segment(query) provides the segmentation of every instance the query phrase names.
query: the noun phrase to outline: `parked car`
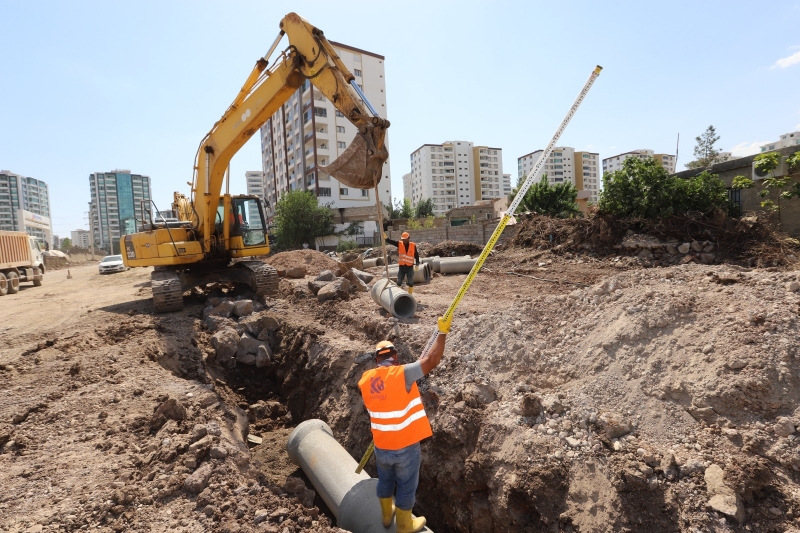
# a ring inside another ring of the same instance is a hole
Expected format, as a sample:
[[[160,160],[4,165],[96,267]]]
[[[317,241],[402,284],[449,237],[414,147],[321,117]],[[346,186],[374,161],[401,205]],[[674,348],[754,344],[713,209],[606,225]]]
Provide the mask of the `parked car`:
[[[121,255],[111,255],[103,258],[98,265],[98,269],[100,274],[125,271],[126,269]]]

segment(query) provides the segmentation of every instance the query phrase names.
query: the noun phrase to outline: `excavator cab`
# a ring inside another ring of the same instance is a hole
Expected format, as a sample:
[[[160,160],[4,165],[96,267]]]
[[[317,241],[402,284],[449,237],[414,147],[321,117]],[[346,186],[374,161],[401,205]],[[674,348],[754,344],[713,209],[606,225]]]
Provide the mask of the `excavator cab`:
[[[228,241],[228,245],[221,248],[230,252],[232,257],[241,257],[255,255],[264,255],[270,252],[267,238],[265,218],[261,201],[258,197],[250,196],[223,196],[220,200],[215,218],[215,228],[219,242]],[[257,248],[266,248],[261,251]]]

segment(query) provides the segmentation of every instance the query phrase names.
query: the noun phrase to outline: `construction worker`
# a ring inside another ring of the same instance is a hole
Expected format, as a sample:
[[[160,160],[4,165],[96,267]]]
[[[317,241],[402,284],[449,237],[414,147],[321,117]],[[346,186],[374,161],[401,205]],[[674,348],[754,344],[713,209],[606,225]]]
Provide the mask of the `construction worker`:
[[[396,347],[389,341],[383,341],[377,344],[375,354],[376,368],[366,371],[358,382],[363,400],[370,417],[378,474],[377,495],[380,500],[383,527],[390,528],[395,511],[398,533],[413,533],[421,530],[427,524],[424,517],[413,518],[411,513],[415,502],[415,495],[418,484],[421,459],[420,441],[432,435],[432,430],[420,398],[416,382],[439,364],[442,356],[450,323],[439,317],[439,333],[431,350],[416,362],[404,365],[398,364]],[[391,500],[395,493],[395,502]]]
[[[397,283],[398,287],[402,287],[404,279],[407,284],[407,292],[413,295],[414,285],[414,274],[420,263],[419,255],[415,243],[410,242],[410,236],[408,232],[401,233],[401,240],[397,241],[387,238],[385,234],[383,236],[386,243],[398,247],[398,274]]]

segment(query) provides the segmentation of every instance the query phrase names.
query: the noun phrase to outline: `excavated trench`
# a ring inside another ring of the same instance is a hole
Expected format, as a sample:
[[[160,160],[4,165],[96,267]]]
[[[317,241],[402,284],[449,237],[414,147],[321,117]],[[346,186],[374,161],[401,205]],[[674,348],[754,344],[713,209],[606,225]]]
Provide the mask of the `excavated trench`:
[[[423,443],[423,461],[415,511],[426,516],[431,529],[438,532],[565,532],[587,530],[574,524],[567,510],[569,501],[583,498],[586,513],[608,513],[608,521],[619,524],[618,531],[655,530],[668,532],[681,530],[675,522],[675,509],[662,489],[650,490],[621,475],[613,479],[614,491],[620,495],[618,509],[603,508],[602,496],[591,485],[609,478],[598,473],[614,471],[618,465],[605,464],[603,458],[588,462],[576,473],[564,462],[545,461],[544,456],[554,451],[532,444],[521,461],[518,449],[503,453],[506,430],[484,415],[480,403],[461,393],[446,399],[423,379],[420,388],[435,435]],[[354,458],[359,459],[372,439],[356,383],[368,364],[358,363],[367,358],[353,350],[342,350],[329,344],[325,334],[314,326],[283,323],[271,341],[274,356],[273,365],[265,370],[240,365],[226,372],[226,383],[239,397],[237,405],[249,413],[252,432],[263,434],[277,433],[284,443],[292,427],[309,418],[320,418],[329,424],[338,440]],[[374,478],[377,474],[372,459],[365,469]],[[314,503],[333,519],[318,495]],[[400,359],[410,362],[413,358],[406,348]],[[372,331],[367,340],[381,336],[382,332]],[[454,411],[453,406],[460,403],[466,407]],[[252,452],[258,458],[258,447]],[[583,486],[577,490],[571,483]],[[313,488],[303,475],[309,488]]]

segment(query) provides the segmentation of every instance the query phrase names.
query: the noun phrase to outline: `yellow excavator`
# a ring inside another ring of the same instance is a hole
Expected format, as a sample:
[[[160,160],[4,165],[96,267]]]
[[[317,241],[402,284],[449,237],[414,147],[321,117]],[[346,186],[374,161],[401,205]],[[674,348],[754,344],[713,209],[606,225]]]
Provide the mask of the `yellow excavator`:
[[[143,221],[139,232],[121,237],[124,261],[127,267],[155,267],[152,276],[152,293],[156,313],[183,309],[183,292],[211,282],[228,282],[248,285],[258,295],[277,294],[278,278],[275,269],[261,261],[245,259],[268,254],[270,250],[262,200],[255,196],[222,194],[222,187],[229,179],[229,162],[237,152],[307,79],[359,130],[355,139],[336,161],[320,169],[350,187],[366,189],[376,187],[383,174],[382,169],[388,157],[385,138],[389,122],[378,116],[322,31],[292,12],[281,21],[279,34],[265,56],[260,58],[234,101],[201,142],[196,155],[190,197],[175,192],[172,207],[178,220],[154,219]],[[290,46],[281,52],[270,67],[269,61],[285,34]]]

